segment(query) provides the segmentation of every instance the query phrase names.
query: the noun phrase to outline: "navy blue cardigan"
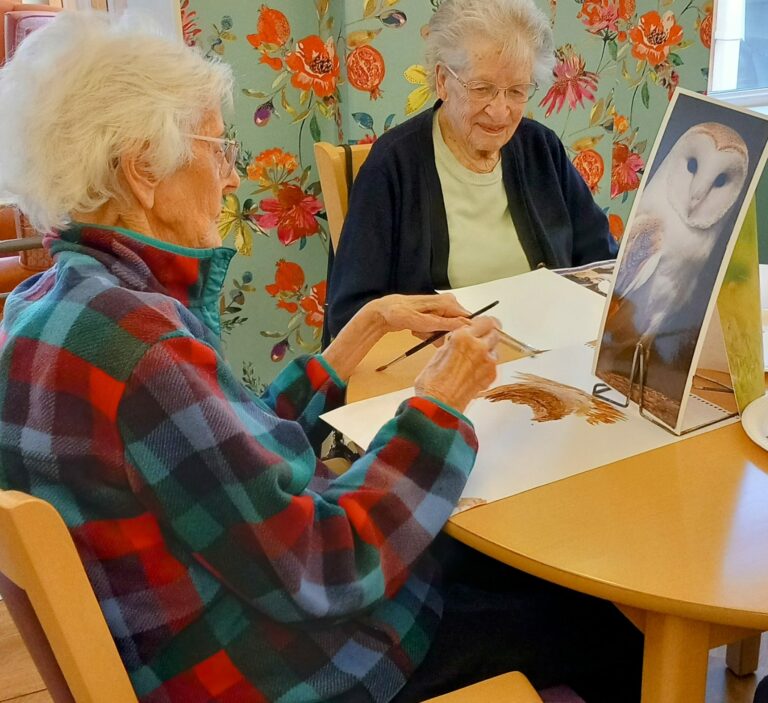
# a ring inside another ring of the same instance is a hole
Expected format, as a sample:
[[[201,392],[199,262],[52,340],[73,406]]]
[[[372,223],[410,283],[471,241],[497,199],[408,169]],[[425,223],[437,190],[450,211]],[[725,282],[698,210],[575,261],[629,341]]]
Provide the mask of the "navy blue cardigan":
[[[451,288],[447,273],[449,249],[449,236],[444,202],[435,160],[432,137],[432,122],[435,108],[419,114],[382,135],[373,146],[353,185],[349,208],[329,282],[327,314],[330,332],[335,335],[365,302],[389,293],[432,293],[437,288]],[[585,182],[566,155],[563,145],[552,130],[525,117],[501,153],[503,180],[514,225],[531,268],[572,266],[615,257],[618,247],[609,232],[607,218],[594,201]],[[478,233],[478,246],[482,246],[482,233]]]

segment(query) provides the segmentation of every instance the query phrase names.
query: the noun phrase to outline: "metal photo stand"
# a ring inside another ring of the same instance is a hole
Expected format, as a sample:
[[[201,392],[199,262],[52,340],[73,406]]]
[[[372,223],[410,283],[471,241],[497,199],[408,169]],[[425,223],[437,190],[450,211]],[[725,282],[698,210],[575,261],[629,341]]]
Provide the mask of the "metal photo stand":
[[[610,392],[621,394],[621,392],[603,382],[598,382],[593,386],[592,395],[621,409],[629,407],[635,386],[639,389],[638,400],[638,409],[640,416],[669,432],[675,431],[644,411],[644,397],[646,374],[644,347],[641,341],[635,345],[629,379],[629,387],[623,401],[616,400],[606,395]],[[734,389],[712,378],[701,376],[702,379],[716,386],[693,386],[692,389],[714,392],[734,393]],[[689,428],[680,432],[681,436],[715,423],[722,420],[715,420],[711,422]],[[738,412],[730,413],[727,417],[737,416]]]

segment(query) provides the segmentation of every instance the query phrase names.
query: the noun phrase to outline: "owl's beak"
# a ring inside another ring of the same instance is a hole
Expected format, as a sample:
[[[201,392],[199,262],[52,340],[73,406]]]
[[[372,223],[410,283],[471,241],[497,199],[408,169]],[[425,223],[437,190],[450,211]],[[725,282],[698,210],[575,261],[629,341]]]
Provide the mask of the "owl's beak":
[[[708,190],[701,188],[693,188],[690,194],[689,201],[688,213],[689,215],[694,212],[703,199],[707,196]]]

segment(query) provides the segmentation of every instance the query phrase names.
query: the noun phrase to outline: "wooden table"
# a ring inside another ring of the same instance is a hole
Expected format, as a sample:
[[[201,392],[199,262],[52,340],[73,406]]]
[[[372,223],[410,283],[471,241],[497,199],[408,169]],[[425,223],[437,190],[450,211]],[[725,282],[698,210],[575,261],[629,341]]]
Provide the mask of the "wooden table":
[[[450,519],[445,531],[459,540],[507,564],[566,587],[612,601],[645,632],[642,703],[694,703],[705,700],[708,649],[768,631],[768,454],[750,441],[738,423],[461,513]],[[407,386],[432,353],[428,349],[377,375],[373,369],[413,343],[409,334],[390,335],[370,353],[350,382],[348,397],[350,402]]]

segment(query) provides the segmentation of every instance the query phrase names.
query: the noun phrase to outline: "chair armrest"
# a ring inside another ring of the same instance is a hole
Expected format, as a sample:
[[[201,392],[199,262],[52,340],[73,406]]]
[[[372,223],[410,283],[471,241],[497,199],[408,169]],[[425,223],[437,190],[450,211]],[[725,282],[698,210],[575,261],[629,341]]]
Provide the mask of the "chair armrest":
[[[42,236],[36,235],[38,236],[27,237],[23,239],[16,239],[0,241],[0,255],[5,255],[42,248]]]

